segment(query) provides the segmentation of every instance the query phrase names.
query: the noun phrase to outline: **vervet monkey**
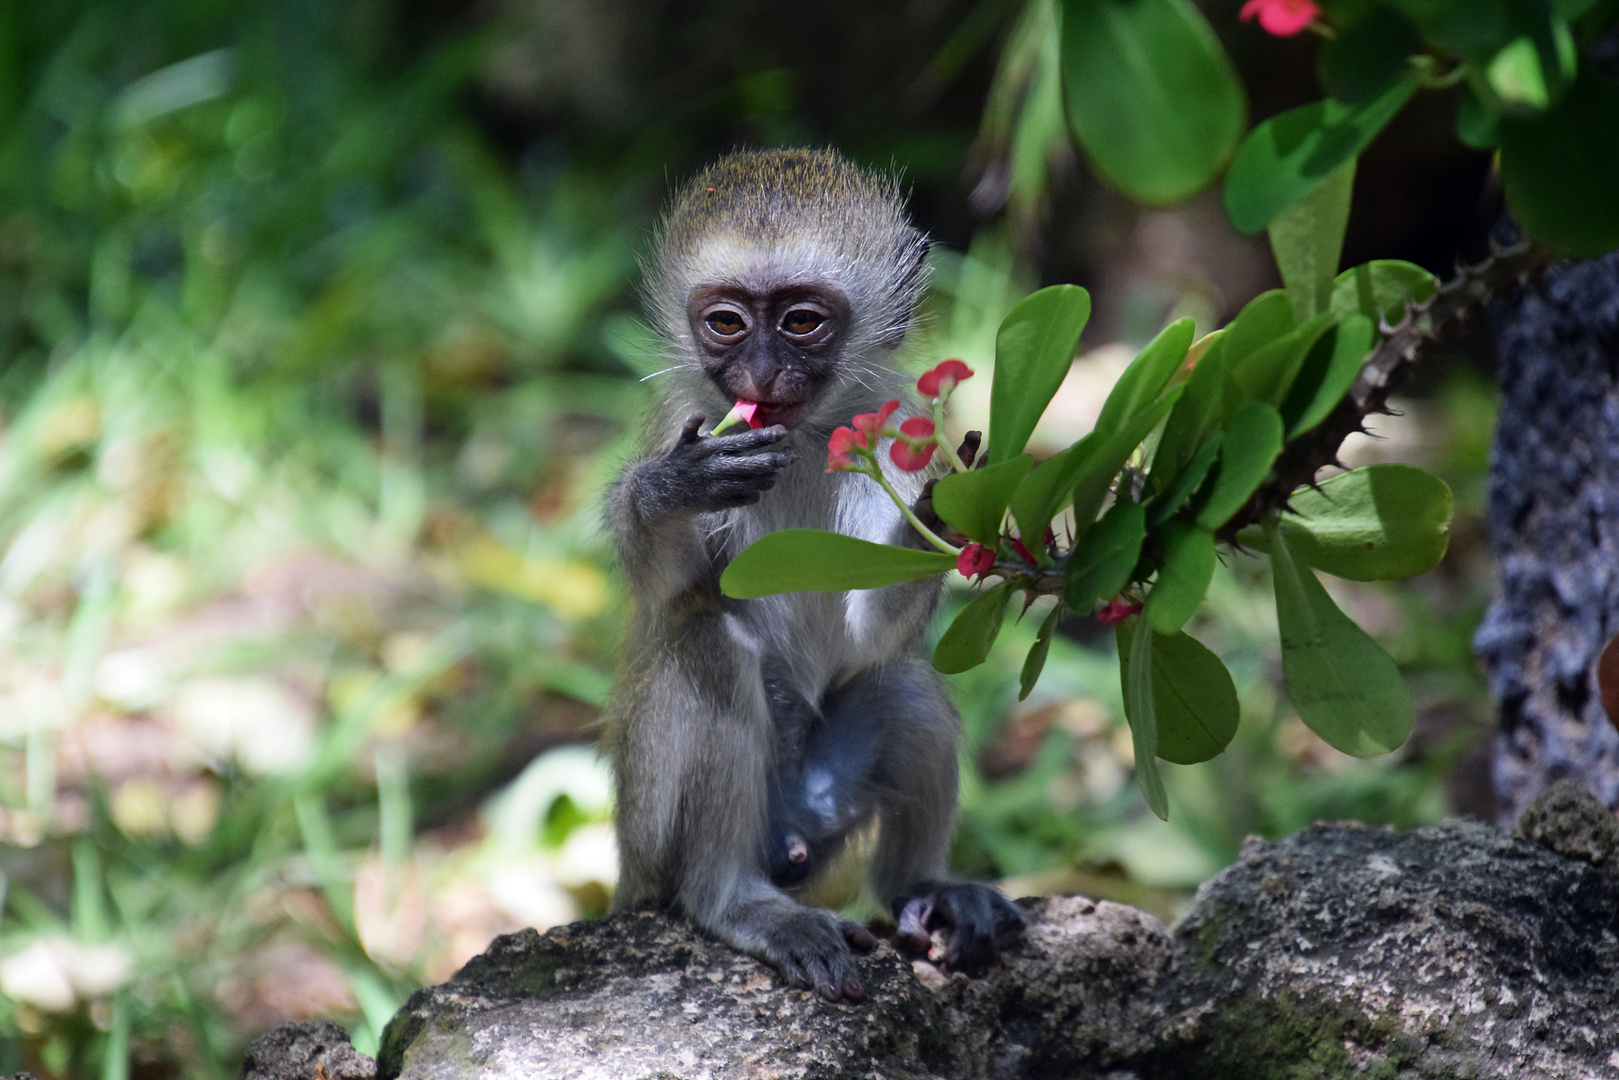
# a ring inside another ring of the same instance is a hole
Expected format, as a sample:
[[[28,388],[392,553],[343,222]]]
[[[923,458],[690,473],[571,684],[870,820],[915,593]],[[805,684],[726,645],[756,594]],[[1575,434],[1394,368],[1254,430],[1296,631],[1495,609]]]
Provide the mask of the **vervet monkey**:
[[[850,948],[876,941],[865,927],[800,903],[771,880],[772,793],[798,781],[832,711],[841,725],[859,723],[874,749],[842,756],[853,819],[879,822],[867,881],[877,899],[892,906],[909,941],[922,946],[932,924],[953,927],[946,963],[974,971],[1023,925],[1016,908],[987,885],[949,882],[947,852],[956,803],[959,718],[938,675],[914,650],[937,601],[938,578],[867,591],[803,592],[744,601],[722,597],[718,578],[732,556],[766,533],[795,526],[828,529],[874,541],[904,544],[912,535],[899,510],[870,477],[823,469],[832,429],[910,390],[889,360],[912,327],[925,285],[925,237],[908,223],[896,182],[859,170],[831,151],[795,150],[732,153],[701,172],[673,200],[646,266],[646,301],[671,363],[650,416],[644,455],[627,467],[609,494],[609,519],[634,601],[620,678],[607,714],[606,743],[615,771],[621,872],[616,907],[675,907],[716,936],[833,1000],[864,996]],[[703,419],[724,416],[736,402],[756,403],[760,428],[733,435],[702,435]],[[842,826],[815,836],[817,862],[827,862],[849,830]],[[924,476],[893,470],[888,480],[909,501],[921,494]]]

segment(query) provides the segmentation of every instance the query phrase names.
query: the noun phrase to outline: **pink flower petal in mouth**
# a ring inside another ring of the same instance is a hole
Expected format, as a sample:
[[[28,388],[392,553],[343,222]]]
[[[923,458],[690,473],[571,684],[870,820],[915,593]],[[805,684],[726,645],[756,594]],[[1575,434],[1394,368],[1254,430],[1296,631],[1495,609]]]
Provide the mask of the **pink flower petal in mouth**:
[[[757,429],[763,426],[761,421],[755,417],[760,403],[738,399],[735,403],[733,411],[740,419],[746,422],[751,429]]]

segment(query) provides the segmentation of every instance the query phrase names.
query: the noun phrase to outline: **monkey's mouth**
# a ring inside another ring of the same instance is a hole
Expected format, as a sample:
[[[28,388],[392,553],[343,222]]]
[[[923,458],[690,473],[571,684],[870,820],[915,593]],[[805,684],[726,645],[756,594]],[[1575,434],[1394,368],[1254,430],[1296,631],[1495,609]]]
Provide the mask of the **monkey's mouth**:
[[[796,426],[808,411],[809,401],[772,402],[754,401],[738,398],[732,414],[740,414],[749,426],[755,429],[779,424],[790,429]]]

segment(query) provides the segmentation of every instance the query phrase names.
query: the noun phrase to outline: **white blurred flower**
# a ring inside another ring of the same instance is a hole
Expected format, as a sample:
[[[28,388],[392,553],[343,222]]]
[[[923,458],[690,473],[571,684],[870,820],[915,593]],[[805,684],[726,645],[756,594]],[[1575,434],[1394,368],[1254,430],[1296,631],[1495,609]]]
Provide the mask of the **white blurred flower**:
[[[263,676],[224,677],[212,676],[193,679],[181,688],[173,702],[173,716],[181,731],[207,753],[218,759],[235,758],[247,772],[261,775],[294,773],[309,760],[314,746],[315,718],[313,708],[278,682]]]
[[[44,1011],[61,1013],[71,1010],[77,1001],[106,996],[128,982],[133,961],[127,949],[115,944],[85,946],[64,937],[40,937],[20,951],[0,961],[0,991],[15,1001],[30,1004]]]

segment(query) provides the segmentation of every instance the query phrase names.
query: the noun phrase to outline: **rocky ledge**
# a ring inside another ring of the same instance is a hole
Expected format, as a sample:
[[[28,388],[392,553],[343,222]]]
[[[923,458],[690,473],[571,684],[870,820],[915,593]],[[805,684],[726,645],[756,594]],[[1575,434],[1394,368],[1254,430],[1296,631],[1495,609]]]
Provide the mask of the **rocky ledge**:
[[[1404,832],[1342,824],[1319,825],[1279,843],[1250,839],[1238,862],[1205,884],[1174,931],[1134,908],[1076,897],[1023,900],[1030,932],[986,978],[945,977],[924,961],[907,962],[885,944],[860,960],[867,1001],[832,1005],[809,992],[786,989],[770,970],[663,915],[644,913],[499,938],[445,984],[416,992],[385,1030],[375,1075],[385,1078],[517,1077],[538,1078],[964,1078],[1064,1077],[1079,1080],[1473,1077],[1619,1080],[1619,821],[1577,787],[1559,783],[1528,809],[1515,836],[1469,821]],[[325,1025],[289,1025],[256,1042],[242,1073],[253,1080],[315,1075],[361,1079],[371,1066]]]

